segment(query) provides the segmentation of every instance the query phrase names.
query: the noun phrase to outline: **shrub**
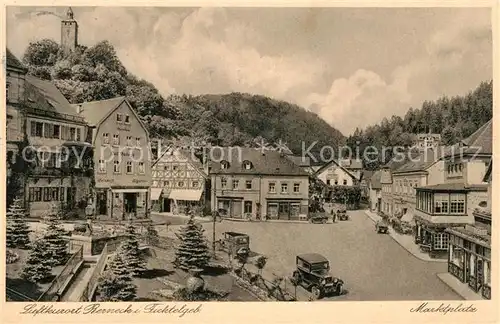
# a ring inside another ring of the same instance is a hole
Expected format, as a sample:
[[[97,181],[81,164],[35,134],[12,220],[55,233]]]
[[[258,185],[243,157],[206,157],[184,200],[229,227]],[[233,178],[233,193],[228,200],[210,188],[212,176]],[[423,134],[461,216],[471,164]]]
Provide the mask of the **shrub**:
[[[15,252],[11,250],[6,250],[6,262],[7,264],[11,264],[17,262],[19,259],[19,255]]]

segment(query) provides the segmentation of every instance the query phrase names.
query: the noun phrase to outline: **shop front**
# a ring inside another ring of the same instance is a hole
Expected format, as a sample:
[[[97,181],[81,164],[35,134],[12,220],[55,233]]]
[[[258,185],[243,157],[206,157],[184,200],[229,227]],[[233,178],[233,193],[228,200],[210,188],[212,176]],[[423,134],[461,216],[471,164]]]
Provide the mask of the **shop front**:
[[[243,218],[243,197],[222,197],[217,199],[217,210],[221,217],[236,218]]]
[[[449,239],[449,234],[445,231],[448,225],[444,224],[434,224],[427,221],[417,216],[414,216],[415,224],[415,244],[419,245],[421,252],[428,253],[431,258],[446,258],[447,253],[448,249]]]
[[[112,198],[111,219],[124,220],[137,218],[136,219],[146,218],[148,213],[149,188],[111,188],[110,193]]]
[[[450,242],[448,262],[448,272],[467,285],[475,292],[480,294],[487,299],[491,299],[491,236],[488,235],[486,230],[467,225],[465,228],[452,228],[446,229],[450,236]]]
[[[267,202],[267,216],[269,219],[284,220],[299,220],[301,214],[308,214],[308,209],[307,211],[308,206],[303,204],[301,199],[274,200],[269,199]]]
[[[203,189],[172,189],[168,195],[168,197],[164,197],[163,204],[163,210],[166,212],[171,212],[175,214],[181,214],[186,215],[192,213],[190,212],[197,213],[201,212],[198,209],[202,208],[203,203],[202,199]]]

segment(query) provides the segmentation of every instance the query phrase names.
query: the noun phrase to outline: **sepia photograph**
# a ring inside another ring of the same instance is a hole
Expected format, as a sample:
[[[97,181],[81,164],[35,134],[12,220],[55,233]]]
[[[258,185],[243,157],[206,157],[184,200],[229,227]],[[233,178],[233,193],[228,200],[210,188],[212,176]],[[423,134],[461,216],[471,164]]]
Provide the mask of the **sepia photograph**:
[[[26,302],[25,314],[55,314],[58,303],[92,303],[95,313],[101,302],[139,303],[145,313],[165,312],[165,303],[181,302],[174,313],[197,313],[202,302],[331,302],[370,302],[415,301],[411,312],[470,312],[474,304],[493,300],[498,250],[492,246],[493,112],[493,8],[487,7],[157,7],[145,6],[7,6],[4,64],[6,97],[2,144],[5,149],[5,303]]]

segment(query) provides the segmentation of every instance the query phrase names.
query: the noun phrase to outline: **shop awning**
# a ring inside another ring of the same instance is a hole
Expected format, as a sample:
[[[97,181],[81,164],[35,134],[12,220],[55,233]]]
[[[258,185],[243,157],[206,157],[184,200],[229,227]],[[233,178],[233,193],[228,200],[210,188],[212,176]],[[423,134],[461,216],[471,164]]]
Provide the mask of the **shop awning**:
[[[158,200],[163,190],[163,188],[151,188],[151,200]]]
[[[138,193],[143,192],[147,193],[148,191],[148,189],[131,189],[133,188],[127,189],[113,189],[112,187],[111,191],[114,193]]]
[[[174,200],[195,201],[199,201],[201,197],[202,191],[203,190],[198,190],[184,189],[186,190],[180,189],[174,189],[169,193],[169,198]]]

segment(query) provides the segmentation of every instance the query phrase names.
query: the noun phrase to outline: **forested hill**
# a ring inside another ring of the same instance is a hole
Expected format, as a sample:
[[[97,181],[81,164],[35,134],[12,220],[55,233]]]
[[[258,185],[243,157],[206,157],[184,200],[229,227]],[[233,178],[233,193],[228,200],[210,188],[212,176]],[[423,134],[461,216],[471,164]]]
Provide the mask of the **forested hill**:
[[[76,51],[68,56],[64,57],[59,45],[52,40],[45,39],[30,44],[23,55],[23,62],[31,74],[43,79],[52,80],[71,103],[108,99],[117,96],[126,96],[148,127],[152,137],[165,139],[174,137],[205,141],[215,145],[254,145],[262,139],[270,143],[282,140],[295,154],[301,154],[303,142],[306,148],[316,141],[316,152],[324,145],[336,147],[346,142],[344,136],[316,115],[298,106],[282,101],[275,100],[264,96],[238,93],[194,96],[186,95],[171,95],[165,98],[161,95],[153,84],[139,79],[128,72],[118,58],[112,45],[105,41],[90,47],[79,46]]]
[[[378,124],[368,127],[364,130],[357,129],[354,133],[347,138],[347,145],[354,149],[357,145],[362,153],[367,146],[373,146],[380,150],[381,147],[411,146],[415,138],[415,134],[431,132],[441,134],[444,145],[451,145],[469,136],[493,117],[493,108],[492,81],[480,83],[477,88],[464,95],[450,97],[444,96],[434,101],[425,101],[420,109],[410,108],[404,117],[398,116],[393,116],[389,119],[385,118]],[[375,169],[389,160],[392,156],[388,155],[370,163],[365,163],[366,168]]]

